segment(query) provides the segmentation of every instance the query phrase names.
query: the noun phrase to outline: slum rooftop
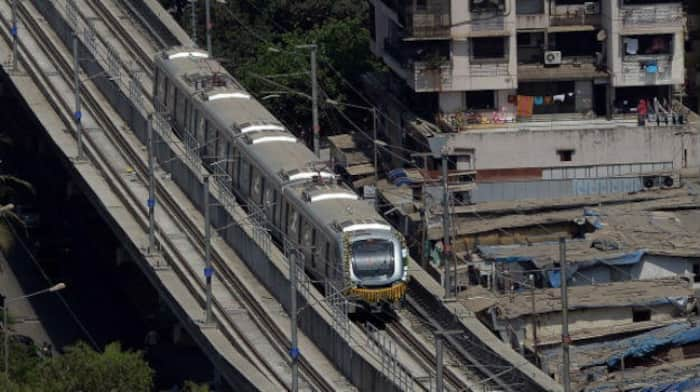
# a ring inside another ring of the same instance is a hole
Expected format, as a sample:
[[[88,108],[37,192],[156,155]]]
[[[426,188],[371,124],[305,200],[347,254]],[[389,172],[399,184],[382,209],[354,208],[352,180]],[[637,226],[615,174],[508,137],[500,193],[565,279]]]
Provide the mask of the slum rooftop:
[[[594,227],[596,231],[586,234],[585,238],[567,241],[567,260],[571,263],[617,258],[645,254],[680,257],[700,257],[700,242],[697,237],[700,227],[700,205],[697,196],[687,195],[655,200],[585,209],[581,208],[576,211],[555,212],[536,216],[522,216],[523,221],[533,225],[542,224],[542,215],[547,215],[544,219],[568,221],[575,219],[584,219],[585,223]],[[551,243],[534,243],[536,244],[499,246],[482,246],[478,248],[482,258],[498,262],[521,261],[530,261],[539,269],[559,262],[559,249]],[[483,222],[492,225],[496,222]]]
[[[676,303],[675,300],[684,301],[695,292],[688,287],[688,282],[678,278],[667,278],[665,279],[626,281],[582,286],[573,286],[568,288],[569,297],[568,302],[569,310],[639,306],[649,306]],[[540,289],[534,290],[530,293],[522,293],[511,295],[506,294],[497,297],[495,303],[495,311],[500,318],[513,319],[532,314],[541,314],[561,311],[561,289]]]

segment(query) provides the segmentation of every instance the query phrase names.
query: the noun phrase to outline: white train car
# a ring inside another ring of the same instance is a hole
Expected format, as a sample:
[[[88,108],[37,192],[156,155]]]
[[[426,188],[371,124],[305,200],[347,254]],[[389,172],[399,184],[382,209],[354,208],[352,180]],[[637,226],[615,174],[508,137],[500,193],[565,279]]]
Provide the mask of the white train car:
[[[398,301],[404,296],[408,277],[407,259],[408,253],[403,237],[380,216],[368,202],[362,200],[349,188],[336,182],[335,174],[316,159],[315,155],[257,101],[216,61],[208,58],[207,53],[198,49],[177,47],[157,54],[155,60],[154,106],[170,116],[172,126],[180,137],[196,140],[202,160],[207,164],[221,164],[232,180],[232,190],[243,203],[256,205],[265,214],[275,240],[281,245],[286,237],[287,245],[303,251],[306,271],[318,280],[329,280],[352,297],[373,305],[386,301]]]

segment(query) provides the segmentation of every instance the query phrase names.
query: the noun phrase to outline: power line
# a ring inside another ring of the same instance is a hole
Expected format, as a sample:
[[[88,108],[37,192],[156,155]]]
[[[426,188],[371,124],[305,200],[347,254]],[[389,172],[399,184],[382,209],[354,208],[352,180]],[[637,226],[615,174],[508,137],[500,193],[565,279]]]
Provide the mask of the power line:
[[[9,227],[14,237],[20,244],[37,268],[44,279],[50,286],[55,284],[45,271],[14,227],[5,214],[0,214],[5,222],[6,226]],[[96,341],[77,315],[73,310],[60,292],[53,293],[58,297],[72,318],[91,343],[94,349],[101,352],[102,351]]]

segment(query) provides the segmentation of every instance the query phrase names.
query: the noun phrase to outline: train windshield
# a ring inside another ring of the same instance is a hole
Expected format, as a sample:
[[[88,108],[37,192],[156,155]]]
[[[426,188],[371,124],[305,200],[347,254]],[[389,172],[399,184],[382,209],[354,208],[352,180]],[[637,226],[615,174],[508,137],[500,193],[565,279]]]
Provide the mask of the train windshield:
[[[359,240],[352,243],[352,265],[354,273],[357,278],[381,277],[393,274],[394,270],[394,255],[393,242],[386,240],[370,239]]]

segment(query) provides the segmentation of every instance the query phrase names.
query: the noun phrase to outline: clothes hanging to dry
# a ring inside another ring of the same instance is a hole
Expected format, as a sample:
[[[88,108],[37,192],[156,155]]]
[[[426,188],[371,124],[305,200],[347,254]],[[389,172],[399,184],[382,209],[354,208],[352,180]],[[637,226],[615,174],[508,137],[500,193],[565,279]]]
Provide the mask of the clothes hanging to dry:
[[[531,117],[533,113],[534,97],[530,96],[525,96],[519,95],[517,98],[517,112],[518,116],[525,117]]]

